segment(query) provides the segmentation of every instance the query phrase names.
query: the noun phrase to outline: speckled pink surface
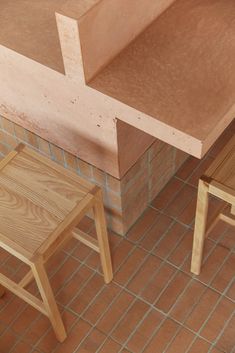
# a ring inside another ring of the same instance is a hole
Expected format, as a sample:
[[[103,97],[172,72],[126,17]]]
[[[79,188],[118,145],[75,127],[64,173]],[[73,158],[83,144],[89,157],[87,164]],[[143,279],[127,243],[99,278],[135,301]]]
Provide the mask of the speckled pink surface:
[[[116,0],[65,0],[51,1],[41,0],[33,3],[27,0],[9,1],[3,0],[0,4],[0,18],[2,29],[0,35],[0,113],[10,119],[113,175],[119,177],[125,173],[156,137],[199,158],[206,152],[233,118],[235,113],[235,22],[234,18],[235,4],[233,0],[177,0],[165,11],[173,0],[131,0],[127,2]],[[133,127],[131,133],[128,126],[117,124],[117,119]],[[125,144],[127,138],[129,149],[119,148],[121,142]],[[122,130],[118,133],[119,125]]]

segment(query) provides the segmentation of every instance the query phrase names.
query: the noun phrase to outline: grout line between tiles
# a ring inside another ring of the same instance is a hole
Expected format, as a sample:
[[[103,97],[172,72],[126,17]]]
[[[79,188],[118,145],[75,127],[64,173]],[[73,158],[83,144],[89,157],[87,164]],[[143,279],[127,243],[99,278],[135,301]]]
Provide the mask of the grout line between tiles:
[[[183,295],[191,283],[191,281],[192,283],[194,279],[193,276],[185,288],[183,292],[181,292],[181,293],[177,300],[167,313],[167,317],[172,320],[178,323],[181,327],[185,327],[187,330],[188,328],[184,326],[184,324],[187,320],[193,311],[194,309],[200,301],[200,300],[206,291],[207,290],[207,286],[205,286],[205,289],[201,294],[198,299],[197,303],[194,304],[196,305],[193,305],[190,311],[185,318],[183,322],[179,322],[179,321],[171,317],[170,313],[173,311],[176,306],[178,301]],[[179,333],[180,329],[178,329],[173,337],[169,343],[166,348],[162,353],[166,353],[171,343],[172,343]],[[195,332],[193,330],[189,330],[194,334],[195,336]],[[213,279],[212,277],[211,282]],[[188,351],[184,352],[187,353],[187,352]],[[216,276],[217,272],[215,275]],[[219,270],[218,271],[219,273]]]
[[[112,337],[112,334],[116,328],[122,320],[126,314],[132,307],[137,300],[138,299],[134,298],[133,299],[132,303],[128,306],[128,308],[119,318],[111,330],[107,335],[109,337],[110,337],[118,343],[120,344],[120,342],[116,341],[115,338]],[[79,353],[78,349],[82,346],[81,345],[85,339],[85,337],[83,340],[76,349],[73,353]],[[115,301],[120,297],[123,291],[121,291],[117,297],[116,296]],[[100,317],[96,324],[97,325],[102,318],[104,316]],[[106,335],[107,334],[100,330],[98,330],[102,333]],[[83,320],[89,323],[89,321],[83,319]],[[92,329],[94,328],[92,325]],[[111,307],[111,305],[108,306]]]
[[[165,260],[158,256],[153,253],[153,249],[150,251],[149,251],[140,245],[138,244],[136,244],[135,249],[139,249],[137,248],[144,250],[147,254],[146,258],[144,259],[138,267],[136,271],[130,276],[129,280],[125,283],[125,287],[129,287],[128,286],[141,268],[147,261],[151,256],[155,256],[156,258],[160,259],[162,263],[149,279],[148,283],[147,283],[140,293],[142,293],[147,286],[151,281],[151,280],[156,273],[159,272],[160,268],[163,264]],[[172,228],[173,224],[171,223],[167,228],[160,238],[158,242],[159,243],[164,237],[167,234],[168,230]],[[128,259],[129,258],[125,259],[128,260]]]
[[[226,291],[229,285],[229,283],[225,289],[224,289],[223,293],[219,293],[220,295],[220,296],[215,305],[210,313],[207,317],[207,318],[201,326],[199,330],[195,335],[195,337],[188,349],[185,353],[188,353],[189,350],[198,337],[200,337],[204,339],[204,340],[208,340],[205,337],[201,336],[201,333],[212,316],[216,309],[219,304],[223,298],[225,296],[223,296]],[[210,285],[213,281],[214,279],[220,271],[228,258],[230,255],[230,253],[227,253],[229,254],[225,257],[220,266],[214,275],[211,279],[208,285],[208,289],[209,287],[211,290],[215,290]],[[205,293],[205,290],[201,296]],[[213,342],[209,342],[212,344],[213,346]],[[208,353],[211,351],[209,349],[209,351]],[[201,282],[201,283],[205,284],[202,282]]]
[[[235,309],[234,309],[229,318],[226,322],[224,326],[221,330],[219,334],[215,340],[213,344],[216,346],[217,343],[222,336],[230,322],[233,317],[235,313]],[[229,286],[229,283],[226,288],[224,290],[220,298],[217,303],[216,307],[214,308],[214,312],[216,308],[219,304],[223,298],[226,298],[224,294],[225,294]],[[234,349],[235,351],[235,346]],[[231,353],[233,353],[232,351]]]
[[[143,300],[141,297],[137,296],[136,295],[134,292],[134,296],[136,296],[137,299],[139,297],[140,300]],[[112,334],[112,332],[114,329],[111,331],[110,335],[107,336],[110,337],[111,335],[112,339],[114,339],[111,334]],[[125,290],[126,290],[125,287],[121,286],[117,283],[117,285],[118,285]],[[135,331],[136,332],[137,327],[133,333],[133,335]],[[131,291],[130,292],[133,296],[133,293]],[[194,333],[196,332],[192,331],[193,334],[196,334]],[[180,324],[179,322],[180,326],[182,326],[181,322]],[[121,349],[123,348],[125,344],[124,344]],[[134,246],[135,249],[137,246]],[[148,257],[147,257],[145,261],[146,261]],[[211,345],[211,342],[207,342],[210,343]],[[178,269],[177,266],[176,269]],[[155,310],[157,309],[155,308],[154,308]],[[218,271],[220,270],[219,268]],[[205,283],[203,283],[204,284],[205,286]],[[130,311],[130,306],[129,309]],[[140,322],[139,325],[141,324]],[[213,248],[214,248],[214,247],[213,246]],[[129,253],[129,255],[130,255],[130,254]],[[208,255],[209,257],[209,254]],[[171,263],[171,265],[172,265],[172,264]],[[222,267],[222,266],[221,265],[221,267]],[[131,280],[131,279],[130,278],[130,280]],[[206,286],[207,286],[208,285],[206,285]],[[148,302],[148,304],[149,304],[149,303]],[[110,303],[110,305],[111,305],[111,304]],[[108,311],[108,308],[107,309]],[[164,315],[165,317],[165,314]],[[100,321],[100,318],[99,319]],[[174,319],[174,321],[175,321],[175,320]],[[117,324],[118,326],[118,323]],[[154,335],[154,334],[153,333],[153,335]],[[200,337],[200,336],[199,335],[199,337]],[[104,340],[104,342],[105,342],[105,341]],[[120,343],[119,342],[119,344],[120,344]],[[101,348],[100,347],[100,349],[101,349]]]
[[[152,306],[149,306],[149,308],[143,317],[136,326],[132,333],[131,334],[126,340],[123,344],[121,348],[121,349],[126,348],[128,343],[131,339],[136,333],[138,330],[138,329],[143,323],[149,314],[153,309]],[[157,328],[159,326],[160,328],[161,323],[161,321],[158,326],[157,324]],[[121,353],[121,351],[117,352],[120,353]],[[146,341],[148,341],[151,339],[149,338],[150,339]]]

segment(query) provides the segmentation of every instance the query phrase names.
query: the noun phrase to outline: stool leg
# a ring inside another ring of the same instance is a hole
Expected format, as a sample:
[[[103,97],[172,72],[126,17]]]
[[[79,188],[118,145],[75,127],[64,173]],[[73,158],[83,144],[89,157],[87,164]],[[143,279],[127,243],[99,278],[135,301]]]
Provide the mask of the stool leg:
[[[5,291],[5,288],[4,287],[0,285],[0,298],[4,295]]]
[[[33,273],[44,304],[55,333],[55,334],[57,338],[60,342],[63,342],[67,336],[66,333],[60,314],[56,303],[54,297],[48,278],[44,267],[42,263],[38,262],[31,265],[31,268]]]
[[[194,232],[193,248],[192,255],[191,268],[191,272],[197,275],[200,274],[202,259],[203,250],[206,230],[206,225],[208,209],[208,186],[205,182],[200,179],[199,181],[197,202],[196,213]]]
[[[93,207],[95,223],[100,253],[101,263],[103,271],[105,284],[106,283],[108,283],[112,280],[113,276],[112,266],[107,231],[103,205],[102,194],[100,190],[96,195],[96,201]]]

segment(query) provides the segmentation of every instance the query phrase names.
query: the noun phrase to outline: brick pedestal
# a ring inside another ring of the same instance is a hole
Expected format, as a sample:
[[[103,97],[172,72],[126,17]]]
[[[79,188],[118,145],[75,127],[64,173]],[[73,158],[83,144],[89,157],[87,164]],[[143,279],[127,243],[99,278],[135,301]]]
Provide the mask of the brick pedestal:
[[[149,148],[128,171],[120,180],[85,162],[80,159],[23,128],[0,116],[0,158],[7,154],[11,150],[19,143],[23,142],[41,153],[54,160],[65,167],[74,171],[86,179],[101,186],[103,191],[108,227],[118,234],[125,235],[128,230],[132,225],[136,221],[156,195],[157,195],[186,159],[188,155],[167,144],[157,140]]]

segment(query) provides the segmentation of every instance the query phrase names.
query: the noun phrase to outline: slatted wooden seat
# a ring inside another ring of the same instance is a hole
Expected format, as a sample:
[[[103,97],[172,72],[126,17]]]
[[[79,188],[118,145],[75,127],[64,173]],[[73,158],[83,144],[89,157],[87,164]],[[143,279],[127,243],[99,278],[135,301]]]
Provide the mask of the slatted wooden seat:
[[[112,268],[102,200],[101,189],[85,181],[75,174],[65,169],[21,144],[4,159],[0,162],[0,246],[30,266],[30,271],[19,283],[15,283],[4,275],[0,273],[1,295],[5,287],[30,304],[49,318],[59,341],[63,341],[67,337],[44,266],[48,259],[66,243],[71,237],[75,237],[96,251],[100,253],[101,262],[106,284],[112,280]],[[77,228],[78,223],[89,210],[93,210],[97,234],[97,240]],[[24,288],[35,277],[42,300],[34,296]]]
[[[235,135],[231,139],[213,162],[204,175],[199,180],[196,214],[193,247],[191,267],[191,272],[192,272],[198,275],[200,273],[204,241],[206,236],[215,225],[220,218],[222,220],[235,227]],[[223,205],[221,209],[209,226],[207,226],[207,218],[209,194],[213,195],[226,202],[225,206]],[[229,205],[230,207],[230,214],[223,213],[223,209]]]

